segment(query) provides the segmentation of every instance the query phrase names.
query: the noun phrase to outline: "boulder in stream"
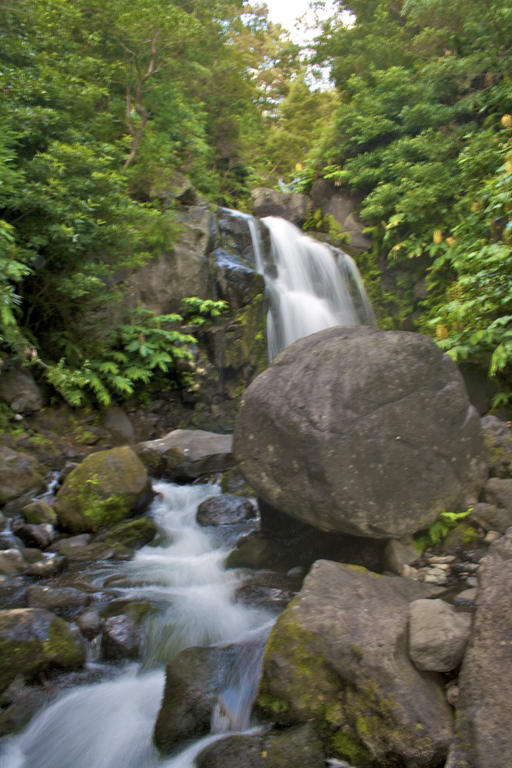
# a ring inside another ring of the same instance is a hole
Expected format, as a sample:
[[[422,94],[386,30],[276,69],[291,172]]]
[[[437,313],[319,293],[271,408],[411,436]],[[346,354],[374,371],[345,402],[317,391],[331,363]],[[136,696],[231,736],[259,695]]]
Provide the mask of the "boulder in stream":
[[[427,337],[411,332],[381,331],[367,327],[334,327],[299,340],[283,351],[265,371],[257,377],[244,393],[234,432],[234,454],[245,477],[260,498],[278,510],[321,529],[374,538],[402,538],[430,525],[443,509],[463,510],[475,502],[488,473],[478,414],[469,402],[462,378],[453,362]]]
[[[145,508],[152,497],[151,485],[146,469],[130,447],[124,446],[92,454],[85,458],[66,478],[57,495],[55,506],[60,525],[73,533],[94,532],[130,517]]]
[[[44,476],[46,472],[45,468],[33,457],[21,452],[17,452],[6,446],[0,446],[0,506],[10,501],[26,495],[35,494],[44,490],[46,484]]]
[[[171,432],[162,438],[141,443],[136,446],[137,453],[152,475],[163,477],[169,480],[184,482],[196,479],[200,476],[223,471],[230,468],[235,464],[232,454],[232,440],[231,435],[219,434],[202,430],[187,430],[179,429]]]
[[[53,668],[74,669],[85,664],[85,647],[78,634],[73,632],[69,624],[49,611],[37,608],[21,608],[0,611],[0,691],[5,690],[18,674],[29,680],[38,674],[43,673]]]

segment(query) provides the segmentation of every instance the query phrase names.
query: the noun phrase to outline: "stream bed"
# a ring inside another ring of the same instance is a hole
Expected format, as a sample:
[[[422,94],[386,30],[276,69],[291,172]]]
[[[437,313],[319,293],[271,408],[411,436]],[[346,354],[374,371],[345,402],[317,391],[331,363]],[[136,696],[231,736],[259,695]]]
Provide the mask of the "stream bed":
[[[35,717],[21,734],[4,740],[0,748],[0,767],[5,768],[181,768],[192,768],[195,756],[210,743],[229,731],[245,731],[250,728],[250,712],[258,681],[264,646],[276,613],[235,601],[235,592],[242,582],[240,571],[224,569],[223,563],[230,548],[218,530],[203,528],[196,522],[197,507],[204,500],[221,492],[216,484],[181,486],[158,481],[154,487],[157,495],[150,510],[163,534],[159,546],[145,546],[129,561],[108,567],[100,564],[93,575],[99,589],[107,582],[117,582],[116,592],[126,600],[147,601],[153,607],[147,622],[141,662],[115,667],[98,663],[92,647],[89,665],[106,678],[101,682],[74,687],[62,693]],[[152,735],[164,688],[166,662],[186,647],[234,645],[238,650],[212,717],[212,733],[170,758],[161,758],[153,744]]]

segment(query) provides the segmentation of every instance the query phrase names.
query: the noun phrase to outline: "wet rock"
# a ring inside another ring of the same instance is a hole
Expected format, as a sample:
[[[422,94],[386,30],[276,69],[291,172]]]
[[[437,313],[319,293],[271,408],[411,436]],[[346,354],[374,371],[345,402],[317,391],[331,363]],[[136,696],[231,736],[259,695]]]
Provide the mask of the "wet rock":
[[[224,494],[204,500],[199,506],[197,513],[197,521],[200,525],[205,526],[232,525],[246,520],[255,518],[258,514],[257,506],[251,499],[243,498],[229,494]]]
[[[27,567],[26,561],[19,549],[12,548],[10,549],[5,549],[0,551],[0,574],[7,575],[22,573]]]
[[[45,610],[34,608],[0,610],[0,691],[4,690],[20,674],[28,681],[38,674],[54,668],[73,669],[82,666],[85,662],[85,649],[81,640],[64,620]]]
[[[479,571],[479,585],[472,634],[467,648],[459,677],[459,697],[456,716],[455,739],[445,768],[509,768],[512,754],[512,732],[510,726],[510,691],[512,687],[512,609],[510,587],[512,579],[512,530],[492,545],[487,556],[482,559]]]
[[[251,497],[255,495],[253,490],[247,483],[244,477],[236,466],[235,467],[223,473],[221,480],[221,489],[223,494],[231,494],[241,496]]]
[[[46,549],[54,540],[56,536],[53,526],[49,523],[33,524],[24,523],[19,520],[15,520],[12,525],[12,532],[28,547],[36,547],[40,549]]]
[[[330,755],[348,760],[355,765],[380,766],[388,762],[418,768],[422,766],[438,766],[447,751],[452,735],[452,714],[445,697],[441,679],[432,674],[424,675],[413,666],[406,653],[406,640],[409,605],[413,600],[428,596],[429,590],[426,586],[400,577],[379,576],[360,568],[326,561],[317,561],[307,576],[301,591],[276,622],[266,647],[257,705],[259,713],[284,725],[310,721],[327,740]]]
[[[442,600],[429,600],[422,599],[414,601],[410,604],[409,621],[409,655],[416,667],[424,671],[448,672],[460,666],[469,636],[471,624],[471,615],[463,613],[458,613],[448,604]]]
[[[145,468],[131,448],[125,446],[92,454],[85,458],[81,464],[69,474],[58,492],[55,507],[60,525],[73,533],[94,532],[130,517],[143,510],[152,498],[151,484]]]
[[[22,508],[22,513],[27,523],[32,525],[45,524],[55,525],[57,521],[57,516],[55,510],[42,500],[36,500]]]
[[[228,302],[230,308],[239,309],[247,304],[259,294],[263,294],[265,289],[265,282],[263,277],[256,272],[254,264],[249,265],[241,260],[238,256],[219,248],[212,253],[215,264],[215,277],[218,297]]]
[[[0,586],[1,602],[0,607],[3,609],[21,608],[26,607],[26,592],[27,586],[25,578],[17,574],[9,575],[0,574]]]
[[[180,429],[172,432],[160,439],[137,444],[136,449],[137,453],[152,475],[163,477],[170,480],[183,481],[193,480],[201,476],[226,470],[233,466],[234,462],[232,454],[232,440],[231,435],[225,435],[199,430],[184,430]]]
[[[95,637],[101,632],[103,625],[103,621],[98,611],[94,609],[89,609],[80,614],[76,618],[76,622],[82,634],[89,640],[93,639]]]
[[[20,497],[27,497],[27,504],[31,497],[45,489],[45,468],[35,459],[27,454],[15,451],[5,446],[0,446],[0,506]]]
[[[27,591],[27,599],[29,607],[34,608],[42,608],[62,616],[72,616],[81,608],[87,605],[91,600],[90,595],[72,587],[62,587],[58,588],[40,585],[31,585]]]
[[[373,538],[401,538],[429,526],[444,508],[460,509],[474,502],[487,474],[478,413],[469,403],[459,371],[431,340],[419,334],[361,328],[336,327],[299,340],[283,351],[244,393],[234,432],[234,453],[247,480],[263,500],[275,508],[325,531],[335,531]]]
[[[216,647],[199,647],[186,649],[173,658],[166,666],[166,680],[162,703],[155,726],[154,739],[156,745],[163,753],[169,753],[187,740],[207,734],[210,729],[211,716],[224,678],[226,664],[230,657],[229,649]]]
[[[149,603],[129,603],[122,607],[123,612],[116,615],[107,615],[104,619],[101,643],[101,654],[103,659],[107,661],[118,661],[124,659],[134,659],[138,657],[143,639],[143,628],[142,623],[150,608]],[[107,608],[107,614],[112,611],[119,611],[119,607],[114,605]]]
[[[43,559],[30,565],[27,570],[27,575],[37,578],[44,579],[53,577],[62,572],[67,563],[66,557],[53,554],[46,555]]]
[[[109,544],[115,545],[115,544],[134,549],[141,547],[152,542],[158,532],[158,528],[152,517],[143,517],[137,519],[128,521],[108,528],[96,537],[94,541],[103,541]]]
[[[218,740],[204,749],[198,756],[195,761],[196,768],[266,768],[270,765],[265,754],[263,737],[259,735],[231,735]]]
[[[0,398],[6,402],[15,413],[26,415],[30,414],[41,409],[42,405],[42,397],[41,392],[33,377],[28,371],[17,368],[12,368],[0,374]]]

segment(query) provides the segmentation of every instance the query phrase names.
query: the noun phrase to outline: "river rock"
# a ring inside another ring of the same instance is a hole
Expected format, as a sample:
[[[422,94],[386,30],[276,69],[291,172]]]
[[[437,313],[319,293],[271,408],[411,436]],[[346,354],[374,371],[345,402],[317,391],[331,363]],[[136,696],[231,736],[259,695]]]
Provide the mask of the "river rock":
[[[424,598],[411,602],[409,617],[409,655],[416,667],[421,670],[426,671],[448,672],[456,668],[460,665],[470,633],[471,623],[471,614],[456,612],[452,606],[440,599],[430,600]]]
[[[16,548],[8,548],[0,551],[0,574],[4,575],[8,575],[20,573],[26,569],[28,564],[20,550]]]
[[[28,524],[37,525],[46,523],[51,525],[55,525],[57,521],[57,516],[53,508],[51,507],[45,502],[41,500],[36,500],[22,508],[22,513],[25,519]]]
[[[26,415],[30,414],[41,409],[42,405],[42,398],[41,391],[32,376],[28,371],[17,368],[12,368],[0,374],[0,399],[4,400],[15,413]]]
[[[301,339],[283,351],[244,393],[234,432],[234,453],[243,473],[260,498],[277,509],[319,528],[374,538],[402,538],[430,525],[443,508],[457,510],[474,503],[487,474],[478,414],[468,400],[462,379],[454,363],[428,338],[416,333],[378,330],[366,327],[348,328],[335,327]]]
[[[204,475],[223,471],[233,466],[232,443],[231,435],[226,435],[200,430],[187,430],[179,429],[171,432],[164,437],[160,439],[139,443],[136,447],[137,454],[153,475],[176,481],[190,481]]]
[[[401,577],[378,575],[360,568],[327,561],[317,561],[306,578],[303,589],[276,621],[266,648],[257,703],[259,712],[283,725],[311,721],[327,739],[331,753],[356,765],[375,766],[395,763],[409,767],[439,766],[451,740],[452,730],[452,715],[444,696],[442,680],[431,673],[424,675],[414,667],[407,655],[406,644],[409,605],[413,600],[430,595],[428,587]]]
[[[138,548],[150,543],[155,537],[158,531],[158,527],[152,517],[143,517],[127,521],[108,528],[100,533],[95,539],[95,541],[103,541],[110,544],[115,544],[134,549]]]
[[[101,641],[101,649],[102,659],[109,661],[118,661],[122,659],[136,659],[140,649],[142,638],[139,624],[135,615],[129,613],[108,617],[104,623]]]
[[[32,608],[41,608],[50,611],[59,615],[72,615],[85,606],[90,603],[91,599],[90,595],[72,587],[64,587],[56,588],[44,585],[31,585],[27,591],[27,598],[28,606]]]
[[[95,532],[108,525],[119,522],[143,510],[152,498],[151,484],[145,468],[132,449],[128,445],[92,454],[87,457],[69,474],[58,492],[55,504],[55,509],[61,526],[74,533]]]
[[[508,526],[512,525],[512,478],[507,478],[491,477],[486,484],[484,492],[485,502],[495,506],[502,512],[502,524],[498,530],[509,521]]]
[[[46,470],[36,459],[24,453],[15,451],[5,446],[0,446],[0,506],[20,497],[41,492],[45,487],[45,481],[44,477]]]
[[[20,520],[13,521],[11,531],[28,547],[36,547],[40,549],[45,549],[54,541],[56,535],[52,525],[48,523],[32,524],[25,523]]]
[[[512,757],[512,731],[510,725],[510,692],[512,688],[512,600],[510,588],[512,581],[512,529],[490,547],[488,555],[481,560],[479,571],[479,580],[473,628],[459,678],[459,694],[456,717],[455,739],[445,768],[510,768]]]
[[[30,679],[39,673],[55,668],[66,669],[75,669],[85,664],[85,648],[80,638],[64,620],[45,610],[34,608],[20,608],[0,611],[0,691],[4,691],[17,675],[21,675],[26,679]]]
[[[197,513],[197,522],[202,526],[232,525],[256,517],[258,513],[255,503],[249,499],[229,494],[223,494],[206,499],[199,505]]]
[[[166,680],[162,703],[155,726],[154,739],[156,745],[163,753],[169,753],[185,741],[207,734],[210,729],[211,716],[224,678],[226,661],[230,658],[229,649],[216,647],[198,647],[186,649],[169,661],[166,668]]]

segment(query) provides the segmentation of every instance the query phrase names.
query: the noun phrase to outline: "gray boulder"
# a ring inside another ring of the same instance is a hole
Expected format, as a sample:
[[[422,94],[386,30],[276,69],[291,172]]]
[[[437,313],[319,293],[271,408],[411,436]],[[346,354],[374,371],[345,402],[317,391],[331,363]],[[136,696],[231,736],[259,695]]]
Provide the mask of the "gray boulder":
[[[45,585],[34,584],[29,587],[27,591],[27,598],[28,606],[32,608],[39,608],[54,612],[59,615],[72,615],[91,602],[91,596],[81,590],[71,587],[53,587]]]
[[[449,672],[460,665],[470,633],[471,617],[469,613],[459,613],[447,603],[439,599],[433,600],[421,599],[412,602],[410,606],[409,621],[409,655],[415,665],[418,669],[426,671]]]
[[[284,725],[310,721],[327,740],[329,752],[356,765],[375,766],[398,764],[413,768],[439,765],[448,748],[452,734],[452,714],[445,698],[441,679],[431,673],[424,675],[416,669],[408,658],[406,645],[409,605],[412,600],[432,594],[428,587],[400,577],[379,576],[362,568],[326,561],[317,561],[306,578],[303,589],[276,621],[266,648],[257,703],[259,712]]]
[[[445,768],[509,768],[512,760],[511,702],[512,680],[511,648],[512,626],[512,609],[510,587],[512,580],[512,529],[492,545],[487,556],[480,561],[479,580],[473,630],[464,659],[459,680],[459,694],[456,717],[456,730],[454,743]]]
[[[187,430],[177,429],[162,438],[137,444],[136,451],[141,460],[145,464],[152,475],[159,476],[172,480],[186,481],[195,479],[203,475],[223,471],[233,466],[234,462],[232,454],[232,436],[199,430]]]
[[[481,423],[485,445],[487,450],[490,472],[491,476],[495,476],[505,478],[512,476],[512,434],[506,422],[492,415],[487,415],[481,419]]]
[[[249,499],[229,494],[224,494],[214,497],[208,498],[199,505],[197,513],[197,521],[201,526],[233,525],[256,517],[258,513],[255,503]]]
[[[40,410],[42,406],[42,396],[39,388],[32,376],[28,371],[17,368],[12,368],[0,374],[0,399],[4,400],[12,409],[16,413],[27,415]]]
[[[427,337],[410,332],[380,331],[366,327],[350,328],[334,327],[297,341],[281,353],[244,393],[234,432],[234,454],[245,477],[260,498],[277,509],[321,529],[375,538],[402,538],[430,525],[443,509],[464,509],[475,501],[487,474],[478,414],[468,401],[462,378],[453,362]]]

